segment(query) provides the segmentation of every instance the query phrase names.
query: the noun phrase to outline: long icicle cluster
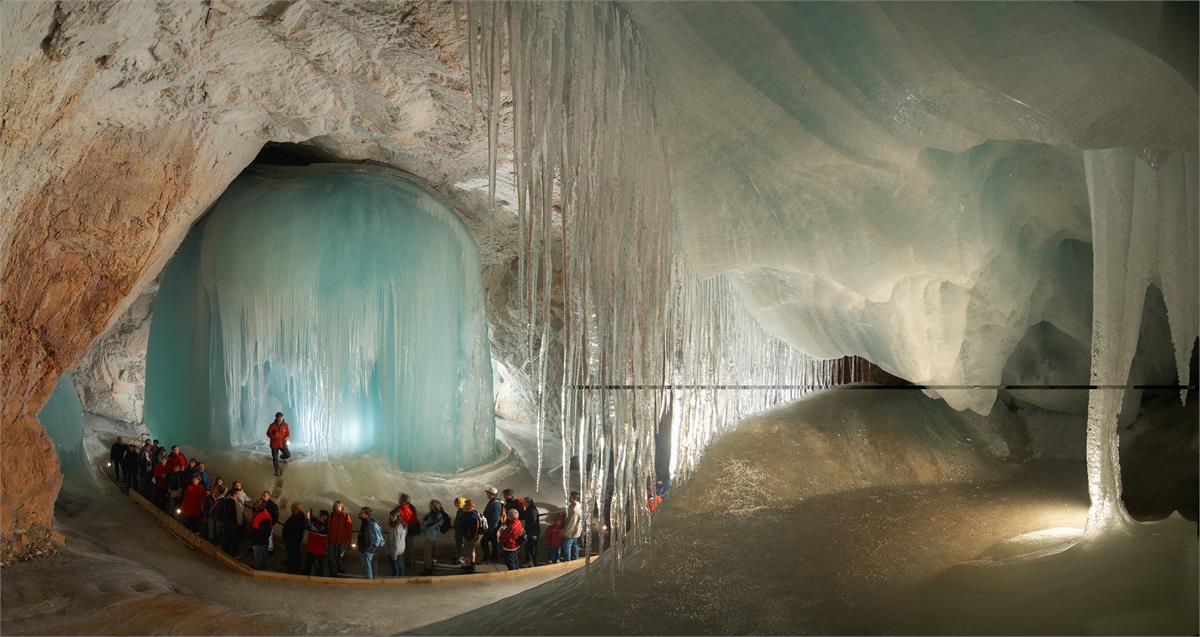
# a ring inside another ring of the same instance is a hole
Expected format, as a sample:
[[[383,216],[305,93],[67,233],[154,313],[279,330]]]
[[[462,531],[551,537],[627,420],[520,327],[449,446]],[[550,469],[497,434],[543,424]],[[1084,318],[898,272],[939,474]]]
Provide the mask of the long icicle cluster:
[[[673,462],[678,476],[686,476],[711,438],[749,413],[801,396],[803,389],[713,390],[710,385],[751,384],[828,385],[834,366],[811,360],[765,332],[747,312],[723,277],[698,282],[682,249],[676,219],[669,209],[667,163],[655,126],[652,93],[641,45],[629,18],[613,3],[468,2],[466,7],[472,89],[487,120],[493,207],[504,71],[512,84],[513,154],[518,195],[519,237],[518,290],[529,324],[526,367],[538,390],[536,433],[540,477],[543,429],[552,426],[563,439],[563,492],[578,489],[583,496],[585,528],[591,528],[595,514],[612,529],[599,535],[603,544],[611,543],[619,565],[626,539],[637,540],[648,527],[647,488],[655,478],[655,433],[666,415],[673,429]],[[572,458],[578,462],[578,477],[572,478]],[[591,533],[586,533],[585,548],[591,551]]]

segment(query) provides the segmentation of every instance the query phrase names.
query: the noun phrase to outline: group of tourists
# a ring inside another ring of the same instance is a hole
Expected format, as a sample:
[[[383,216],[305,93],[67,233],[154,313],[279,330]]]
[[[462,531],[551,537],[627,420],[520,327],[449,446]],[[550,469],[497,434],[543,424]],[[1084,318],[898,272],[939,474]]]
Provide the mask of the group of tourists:
[[[178,517],[188,529],[237,558],[248,540],[255,569],[265,569],[274,548],[274,525],[282,525],[281,537],[285,546],[288,573],[336,577],[345,576],[345,554],[355,548],[360,556],[362,576],[374,579],[376,554],[385,553],[394,577],[404,576],[414,565],[414,547],[422,543],[424,575],[433,575],[439,542],[453,533],[454,561],[465,573],[475,572],[478,563],[504,563],[509,570],[541,564],[542,514],[532,497],[517,498],[511,489],[486,488],[482,511],[471,498],[455,498],[453,518],[438,500],[430,500],[426,514],[420,516],[408,493],[401,493],[387,517],[386,530],[375,518],[371,506],[359,509],[357,536],[353,517],[340,499],[325,510],[306,509],[299,501],[290,503],[290,516],[284,521],[269,489],[252,499],[237,480],[227,485],[221,477],[211,478],[203,460],[187,459],[176,445],[167,450],[156,440],[147,439],[138,444],[113,443],[109,457],[116,476],[168,514]],[[563,510],[555,514],[545,530],[548,563],[579,559],[584,522],[578,492],[572,492]],[[273,462],[278,476],[280,455],[286,460],[287,423],[279,413],[270,428]]]

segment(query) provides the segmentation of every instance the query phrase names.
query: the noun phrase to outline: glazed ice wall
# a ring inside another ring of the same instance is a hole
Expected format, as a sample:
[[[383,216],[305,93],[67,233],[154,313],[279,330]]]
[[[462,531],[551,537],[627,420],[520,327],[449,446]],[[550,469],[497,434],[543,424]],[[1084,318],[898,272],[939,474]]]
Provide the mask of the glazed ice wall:
[[[490,358],[476,247],[465,226],[447,206],[400,173],[381,168],[322,165],[297,168],[254,167],[239,177],[191,233],[163,276],[151,329],[147,373],[146,424],[164,443],[186,443],[209,449],[263,445],[267,425],[276,411],[283,411],[292,427],[292,448],[319,458],[367,452],[381,453],[403,470],[449,472],[484,462],[495,454]]]
[[[83,444],[83,410],[71,376],[69,372],[62,375],[49,399],[38,414],[38,419],[46,430],[54,444],[54,448],[59,461],[60,471],[67,476],[78,476],[86,472],[88,460]]]
[[[1004,365],[1028,329],[1044,322],[1084,349],[1090,339],[1089,205],[1081,150],[1119,146],[1195,150],[1198,118],[1195,82],[1180,69],[1194,69],[1195,49],[1173,57],[1165,46],[1179,27],[1158,4],[1141,5],[1115,16],[1116,7],[1055,3],[693,3],[633,3],[623,4],[646,45],[646,67],[653,75],[670,174],[672,207],[679,212],[685,247],[700,276],[727,274],[762,325],[805,352],[824,357],[858,354],[911,382],[942,385],[988,385],[1036,380],[1032,371]],[[938,390],[953,407],[987,414],[994,401],[994,390]],[[1087,365],[1068,370],[1053,382],[1086,384]]]

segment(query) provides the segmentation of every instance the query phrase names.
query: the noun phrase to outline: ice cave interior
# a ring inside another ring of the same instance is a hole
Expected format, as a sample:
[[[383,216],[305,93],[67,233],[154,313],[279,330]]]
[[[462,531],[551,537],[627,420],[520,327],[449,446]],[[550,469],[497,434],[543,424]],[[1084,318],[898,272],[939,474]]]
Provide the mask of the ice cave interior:
[[[496,634],[573,634],[1196,634],[1199,630],[1200,418],[1196,393],[1200,351],[1200,112],[1196,2],[1010,3],[647,2],[218,0],[202,3],[0,3],[0,163],[8,185],[0,194],[0,532],[3,536],[0,629],[4,634]],[[438,572],[451,586],[363,585],[360,576],[280,581],[245,576],[175,537],[109,479],[112,442],[147,436],[207,462],[209,473],[316,511],[337,499],[384,522],[400,491],[424,505],[507,487],[538,502],[547,524],[580,491],[583,568],[524,568],[506,577]],[[275,476],[265,431],[276,410],[287,416],[293,458]],[[671,485],[664,500],[646,496],[659,480]]]

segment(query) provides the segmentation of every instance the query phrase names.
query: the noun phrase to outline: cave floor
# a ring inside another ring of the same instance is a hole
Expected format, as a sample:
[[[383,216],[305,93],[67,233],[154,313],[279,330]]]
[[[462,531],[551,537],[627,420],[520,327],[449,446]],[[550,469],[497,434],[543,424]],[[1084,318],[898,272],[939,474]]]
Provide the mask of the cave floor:
[[[395,634],[485,606],[562,575],[562,571],[531,572],[520,577],[478,582],[452,582],[394,587],[346,588],[251,580],[231,572],[195,552],[160,527],[115,488],[108,486],[85,497],[64,493],[56,507],[57,529],[67,537],[66,546],[53,556],[3,569],[0,585],[0,633],[49,635],[144,634]]]
[[[600,573],[588,580],[580,573],[533,575],[511,581],[348,590],[247,580],[205,560],[149,521],[133,504],[110,488],[86,498],[61,497],[57,515],[68,546],[51,558],[5,568],[0,586],[3,634],[390,634],[407,631],[460,634],[504,632],[505,618],[520,614],[529,634],[962,633],[1194,633],[1196,600],[1185,598],[1195,587],[1195,522],[1168,521],[1171,543],[1145,542],[1156,528],[1145,526],[1142,537],[1087,551],[1075,546],[1086,514],[1086,491],[1078,462],[1020,466],[1006,479],[941,485],[871,488],[807,499],[796,507],[741,516],[697,528],[690,513],[673,513],[669,501],[657,518],[654,551],[631,555],[626,570],[612,580]]]
[[[1087,510],[1086,486],[1080,462],[1020,464],[999,479],[936,485],[874,487],[810,498],[794,506],[768,507],[737,516],[693,514],[694,494],[688,493],[661,509],[649,550],[635,551],[612,581],[588,581],[577,572],[508,600],[503,610],[486,609],[416,630],[423,634],[499,634],[504,615],[528,617],[527,634],[1192,634],[1197,630],[1196,523],[1178,518],[1140,525],[1127,536],[1079,545]],[[724,495],[709,492],[703,500],[710,511]]]

